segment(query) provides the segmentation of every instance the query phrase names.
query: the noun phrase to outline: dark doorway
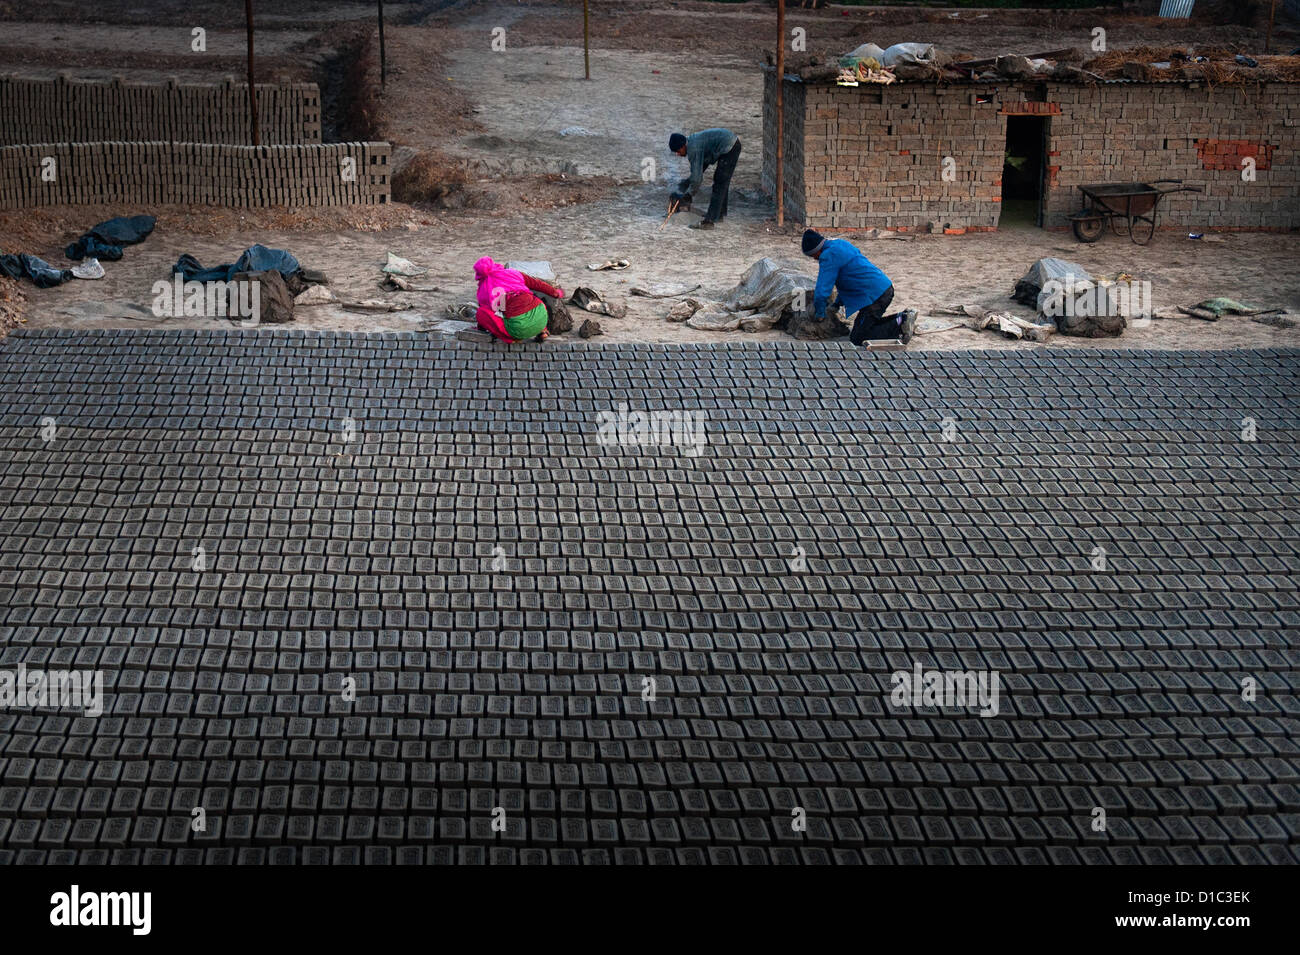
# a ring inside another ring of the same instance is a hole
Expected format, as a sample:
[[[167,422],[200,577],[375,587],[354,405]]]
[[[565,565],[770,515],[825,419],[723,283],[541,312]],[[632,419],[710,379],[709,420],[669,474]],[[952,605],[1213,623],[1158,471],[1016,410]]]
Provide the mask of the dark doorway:
[[[1044,183],[1046,167],[1047,119],[1037,116],[1008,116],[1007,121],[1007,138],[1002,180],[1002,207],[998,227],[1041,226],[1043,222]]]

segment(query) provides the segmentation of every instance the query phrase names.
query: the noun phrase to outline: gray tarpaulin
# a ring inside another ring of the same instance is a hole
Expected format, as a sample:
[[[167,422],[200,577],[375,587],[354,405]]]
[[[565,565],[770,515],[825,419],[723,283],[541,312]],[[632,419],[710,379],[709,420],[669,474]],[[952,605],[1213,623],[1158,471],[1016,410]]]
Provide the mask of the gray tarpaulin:
[[[1017,282],[1012,299],[1046,314],[1046,306],[1053,295],[1060,296],[1064,286],[1092,282],[1092,276],[1081,266],[1061,259],[1048,257],[1037,260],[1023,278]],[[1044,291],[1049,282],[1057,282],[1055,288]]]
[[[1042,315],[1055,322],[1058,330],[1067,335],[1092,338],[1119,336],[1127,326],[1125,314],[1129,309],[1118,295],[1115,283],[1095,280],[1082,266],[1061,259],[1044,258],[1037,261],[1016,285],[1012,299],[1035,309]]]
[[[742,276],[739,284],[720,302],[708,302],[685,323],[696,329],[720,331],[740,329],[747,331],[766,331],[789,316],[799,307],[806,309],[812,305],[816,279],[806,274],[794,263],[765,258],[752,265]]]

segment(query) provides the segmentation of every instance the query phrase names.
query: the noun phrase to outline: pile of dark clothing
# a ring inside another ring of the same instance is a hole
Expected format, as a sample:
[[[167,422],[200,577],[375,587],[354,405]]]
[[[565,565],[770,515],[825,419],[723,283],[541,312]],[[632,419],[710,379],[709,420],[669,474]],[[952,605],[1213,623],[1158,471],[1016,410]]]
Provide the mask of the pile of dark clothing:
[[[155,226],[156,220],[153,216],[140,215],[129,217],[118,217],[98,224],[65,249],[65,255],[70,260],[79,261],[85,258],[96,258],[102,261],[117,261],[122,258],[124,246],[138,244],[150,235]]]
[[[48,288],[60,285],[73,278],[72,270],[56,268],[38,257],[27,254],[0,254],[0,273],[15,279],[28,278],[39,288]]]
[[[257,244],[245,250],[234,263],[205,268],[195,257],[187,253],[182,255],[173,267],[173,273],[181,275],[184,280],[203,283],[241,281],[257,282],[260,286],[260,324],[282,324],[293,320],[295,297],[317,281],[324,281],[317,274],[306,272],[291,253]]]
[[[122,258],[122,247],[139,243],[149,236],[154,228],[156,220],[153,216],[140,215],[111,219],[96,225],[64,250],[66,257],[74,261],[93,260],[116,261]],[[37,257],[27,254],[0,254],[0,273],[15,279],[26,278],[42,289],[58,286],[74,278],[100,278],[104,274],[95,261],[89,261],[75,270],[56,267]]]

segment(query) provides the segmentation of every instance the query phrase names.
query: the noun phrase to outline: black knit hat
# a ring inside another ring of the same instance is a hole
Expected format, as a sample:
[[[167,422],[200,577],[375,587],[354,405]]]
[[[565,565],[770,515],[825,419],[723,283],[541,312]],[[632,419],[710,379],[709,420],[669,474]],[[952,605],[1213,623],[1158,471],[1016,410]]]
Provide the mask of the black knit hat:
[[[823,236],[814,230],[808,229],[803,233],[802,242],[802,251],[804,255],[812,256],[816,254],[821,248],[825,241]]]
[[[680,133],[674,133],[670,135],[669,144],[669,148],[671,152],[675,153],[687,145],[687,137]]]

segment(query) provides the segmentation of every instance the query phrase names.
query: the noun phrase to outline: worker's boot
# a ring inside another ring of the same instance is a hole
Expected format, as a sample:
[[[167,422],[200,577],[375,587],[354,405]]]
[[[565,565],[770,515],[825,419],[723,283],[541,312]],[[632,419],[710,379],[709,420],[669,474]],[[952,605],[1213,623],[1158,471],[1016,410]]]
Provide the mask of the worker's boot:
[[[918,316],[917,310],[909,308],[902,313],[900,324],[900,341],[905,345],[910,343],[915,333],[915,328]]]
[[[690,224],[689,229],[710,230],[715,227],[715,223],[707,218],[698,223]]]

